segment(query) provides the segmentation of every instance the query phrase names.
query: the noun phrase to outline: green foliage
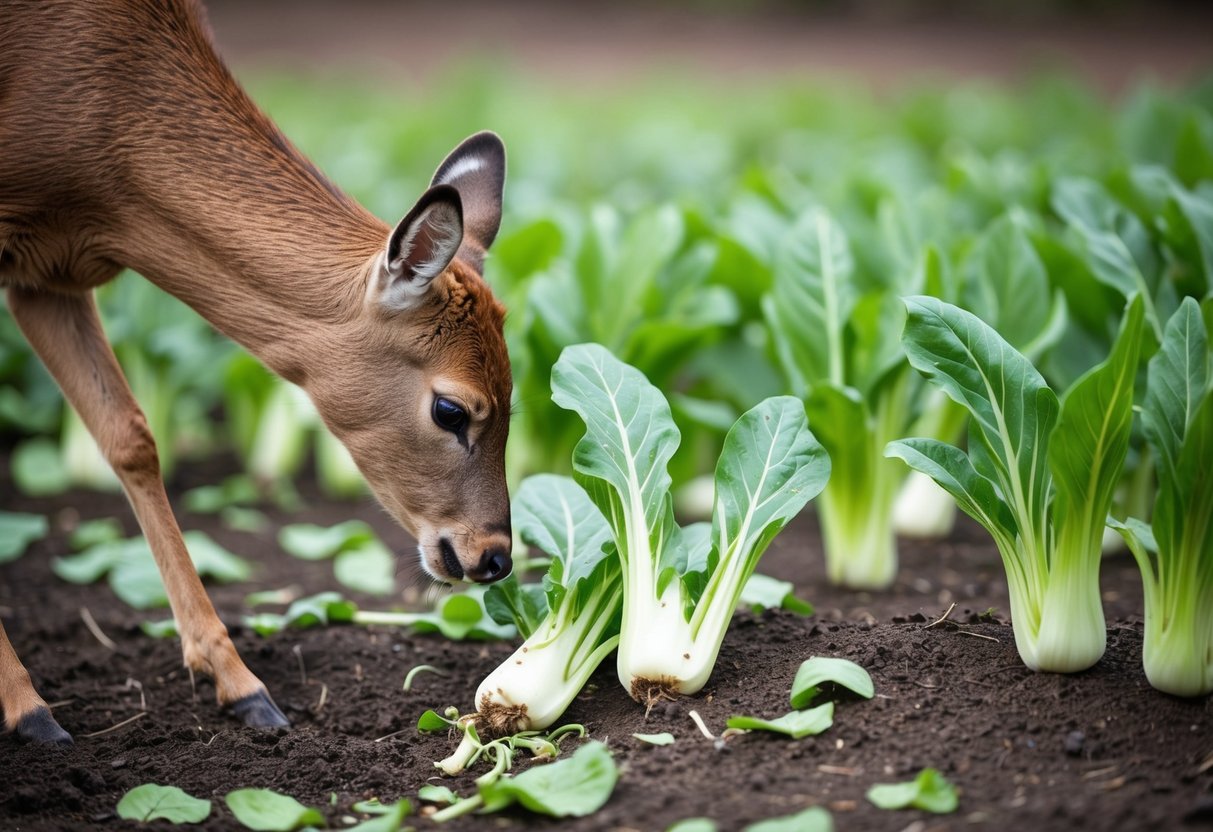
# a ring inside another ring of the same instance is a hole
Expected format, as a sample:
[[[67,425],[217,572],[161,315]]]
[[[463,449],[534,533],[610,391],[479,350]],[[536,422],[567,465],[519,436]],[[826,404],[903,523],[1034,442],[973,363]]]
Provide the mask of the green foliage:
[[[1144,304],[1136,294],[1128,305],[1120,333],[1108,358],[1076,380],[1062,403],[1030,361],[975,316],[934,298],[907,298],[909,316],[903,338],[911,365],[971,413],[968,453],[933,439],[906,439],[890,443],[887,452],[933,478],[956,499],[961,508],[988,529],[1000,552],[1007,571],[1016,641],[1022,659],[1033,669],[1070,673],[1088,668],[1103,655],[1106,638],[1098,582],[1102,535],[1131,438],[1133,391],[1141,350]]]
[[[49,524],[46,516],[23,513],[0,512],[0,564],[14,560],[23,554],[29,544],[46,536],[49,530]]]
[[[820,807],[811,807],[793,815],[765,820],[746,826],[743,832],[833,832],[834,826],[832,817],[827,810]]]
[[[393,555],[375,536],[370,526],[360,520],[349,520],[330,527],[323,527],[312,524],[295,524],[284,526],[279,530],[278,542],[288,553],[305,560],[334,559],[334,575],[339,582],[351,589],[373,595],[391,595],[395,588],[395,561]]]
[[[225,802],[238,821],[247,828],[261,832],[289,832],[307,826],[324,826],[325,818],[318,810],[306,807],[293,798],[268,789],[244,788],[228,793],[225,798]]]
[[[179,788],[149,783],[134,788],[127,792],[117,804],[116,811],[120,818],[146,823],[156,820],[166,820],[174,824],[189,824],[200,823],[209,817],[212,806],[210,801],[192,797]]]
[[[796,710],[776,719],[770,720],[747,716],[731,716],[727,721],[727,728],[747,730],[761,730],[781,733],[795,739],[818,734],[833,726],[834,702],[828,702],[822,705],[806,710]]]
[[[146,539],[140,536],[123,540],[113,540],[94,544],[78,554],[53,560],[51,569],[60,578],[71,583],[90,584],[108,576],[108,583],[118,597],[131,606],[140,610],[168,606],[168,597]],[[186,531],[183,538],[198,574],[225,583],[245,581],[251,576],[252,570],[248,562],[223,548],[202,531]]]
[[[496,811],[515,803],[533,812],[554,817],[583,817],[594,813],[606,803],[613,791],[618,778],[618,769],[605,745],[592,740],[578,748],[569,758],[532,768],[516,776],[503,777],[479,789],[487,811]]]
[[[641,742],[656,746],[662,746],[669,745],[675,742],[675,737],[670,732],[664,732],[653,734],[633,733],[632,736]]]
[[[926,768],[921,771],[913,781],[894,784],[879,784],[871,787],[866,793],[867,799],[879,808],[890,810],[913,808],[939,814],[952,813],[958,808],[958,797],[955,787],[933,768]]]
[[[845,659],[815,656],[801,663],[793,682],[790,700],[793,708],[800,709],[806,707],[820,692],[820,685],[830,682],[848,689],[866,699],[874,697],[874,685],[867,671],[858,665]]]

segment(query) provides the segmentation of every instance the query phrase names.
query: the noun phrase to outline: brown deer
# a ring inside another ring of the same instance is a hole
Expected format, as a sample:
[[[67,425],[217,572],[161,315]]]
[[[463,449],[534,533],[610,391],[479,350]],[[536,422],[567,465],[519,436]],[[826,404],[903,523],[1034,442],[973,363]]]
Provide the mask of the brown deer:
[[[330,430],[344,442],[380,502],[418,540],[422,566],[440,580],[495,581],[510,572],[511,527],[504,461],[512,383],[502,328],[504,310],[481,278],[483,258],[499,227],[505,168],[504,147],[493,133],[479,133],[461,143],[439,167],[432,184],[394,230],[342,193],[291,145],[234,80],[213,49],[200,6],[190,0],[0,0],[0,277],[9,310],[118,475],[157,562],[179,627],[186,667],[214,677],[218,701],[251,727],[284,727],[288,722],[234,648],[193,567],[162,483],[154,440],[103,333],[91,290],[129,267],[182,300],[283,378],[305,389]],[[71,736],[56,723],[0,625],[0,700],[7,727],[29,741],[70,744]]]

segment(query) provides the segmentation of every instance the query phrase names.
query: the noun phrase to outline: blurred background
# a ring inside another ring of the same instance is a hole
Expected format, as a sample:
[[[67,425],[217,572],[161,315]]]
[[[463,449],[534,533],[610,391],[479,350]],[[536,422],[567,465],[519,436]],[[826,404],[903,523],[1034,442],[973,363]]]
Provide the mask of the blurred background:
[[[503,135],[509,151],[506,215],[485,274],[506,303],[517,399],[509,457],[511,482],[533,471],[565,471],[581,425],[549,402],[549,371],[564,345],[594,339],[645,371],[669,396],[684,439],[674,481],[685,486],[711,471],[725,432],[738,414],[767,395],[812,389],[811,351],[778,315],[788,244],[808,212],[826,212],[845,239],[856,308],[845,324],[846,368],[835,381],[867,397],[898,358],[899,295],[931,290],[974,310],[1033,356],[1060,390],[1106,354],[1130,283],[1156,294],[1161,315],[1185,294],[1208,295],[1213,247],[1208,225],[1213,171],[1213,15],[1208,4],[1042,0],[1021,3],[895,0],[809,3],[720,0],[629,2],[208,2],[218,48],[253,96],[330,178],[393,224],[423,191],[436,164],[464,136],[487,127]],[[206,460],[216,479],[240,474],[230,493],[290,494],[294,484],[315,482],[327,498],[363,498],[361,481],[341,448],[323,433],[305,398],[214,333],[188,310],[135,276],[125,275],[99,293],[111,339],[159,440],[170,484],[184,460]],[[28,494],[55,494],[71,487],[115,489],[116,482],[6,314],[0,311],[0,444],[15,487]],[[1130,257],[1119,272],[1100,259],[1100,233],[1127,244]],[[994,272],[1010,258],[1022,263],[1014,284]],[[704,507],[691,488],[681,504],[690,515]],[[1027,294],[1043,301],[1030,309],[1014,300]]]

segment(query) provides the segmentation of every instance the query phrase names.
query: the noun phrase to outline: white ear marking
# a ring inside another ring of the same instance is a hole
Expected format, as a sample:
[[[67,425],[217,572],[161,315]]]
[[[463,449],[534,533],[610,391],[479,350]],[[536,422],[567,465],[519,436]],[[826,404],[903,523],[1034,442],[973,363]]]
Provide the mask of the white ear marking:
[[[457,160],[443,176],[439,182],[446,184],[451,183],[468,174],[481,170],[484,166],[483,160],[475,156],[467,156]]]

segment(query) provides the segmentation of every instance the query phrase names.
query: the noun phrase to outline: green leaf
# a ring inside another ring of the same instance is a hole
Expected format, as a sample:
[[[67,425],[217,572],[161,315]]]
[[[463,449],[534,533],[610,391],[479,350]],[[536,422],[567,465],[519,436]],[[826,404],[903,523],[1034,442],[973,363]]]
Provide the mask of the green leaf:
[[[1048,461],[1054,484],[1054,525],[1057,530],[1059,551],[1073,552],[1073,557],[1100,558],[1100,543],[1129,446],[1133,417],[1133,398],[1141,348],[1144,315],[1142,298],[1135,295],[1128,306],[1120,333],[1108,358],[1079,379],[1067,394],[1061,408],[1061,414],[1048,448]]]
[[[52,571],[60,578],[70,583],[85,585],[96,582],[126,557],[134,546],[135,552],[143,543],[142,538],[133,538],[126,541],[115,541],[96,544],[75,555],[63,558],[57,558],[52,561]]]
[[[49,524],[46,516],[22,513],[0,512],[0,563],[10,562],[21,556],[29,544],[46,536],[49,530]]]
[[[1149,361],[1146,395],[1142,405],[1143,425],[1147,437],[1156,452],[1161,481],[1173,477],[1180,446],[1198,405],[1209,385],[1210,377],[1208,336],[1199,305],[1192,298],[1185,298],[1177,311],[1166,324],[1161,348]]]
[[[549,609],[546,595],[542,586],[534,584],[522,585],[513,574],[505,579],[493,584],[484,595],[485,608],[491,618],[499,625],[514,625],[524,639],[530,637],[543,621]],[[598,509],[591,507],[596,513]]]
[[[731,716],[727,721],[727,727],[748,730],[761,730],[781,733],[796,739],[821,733],[833,725],[834,702],[828,702],[822,705],[806,710],[796,710],[774,720],[767,720],[755,717],[743,716]]]
[[[765,820],[746,826],[742,832],[833,832],[834,826],[832,817],[827,810],[820,807],[811,807],[793,815]]]
[[[667,828],[666,832],[718,832],[718,827],[714,820],[707,818],[692,818],[679,821]]]
[[[960,449],[934,439],[907,439],[891,442],[886,447],[885,455],[903,460],[913,469],[929,476],[955,499],[960,508],[984,526],[997,539],[1011,540],[1015,536],[1016,522],[1007,505],[998,494],[995,485],[976,471],[971,461]]]
[[[922,770],[913,781],[895,784],[879,784],[870,788],[866,795],[868,800],[879,808],[891,810],[909,808],[915,808],[934,813],[951,813],[958,808],[958,797],[954,786],[933,768],[927,768]]]
[[[815,609],[810,603],[795,596],[792,582],[779,580],[756,572],[750,575],[743,586],[739,600],[739,607],[747,607],[755,613],[768,609],[784,609],[803,616],[811,615]]]
[[[252,569],[249,563],[218,544],[204,532],[193,530],[184,533],[183,538],[199,576],[213,578],[222,583],[230,583],[248,580],[252,574]]]
[[[968,312],[935,299],[921,296],[906,299],[908,318],[903,340],[911,365],[946,392],[955,401],[968,409],[972,417],[970,429],[982,445],[979,450],[991,461],[1000,488],[1017,522],[1019,536],[1032,540],[1041,539],[1049,488],[1047,460],[1048,439],[1059,412],[1058,400],[1034,366],[988,326]],[[979,485],[965,474],[966,485]]]
[[[418,718],[417,730],[424,733],[447,731],[452,725],[451,721],[441,716],[432,710],[427,710]]]
[[[664,732],[653,734],[633,733],[632,736],[639,741],[656,746],[664,746],[669,745],[675,742],[675,738],[670,732]]]
[[[791,699],[791,707],[798,709],[806,707],[820,692],[819,686],[827,681],[848,689],[866,699],[871,699],[874,694],[874,685],[867,671],[857,664],[845,659],[820,656],[814,656],[802,663],[798,669],[792,686]]]
[[[845,362],[843,332],[857,301],[857,292],[853,280],[854,264],[844,230],[825,212],[814,207],[801,216],[788,234],[776,260],[774,285],[771,294],[764,298],[763,307],[781,361],[794,393],[803,397],[813,385],[821,381],[843,384]]]
[[[453,804],[459,800],[458,794],[448,787],[429,784],[420,787],[418,793],[418,798],[422,801],[431,803],[446,804]]]
[[[532,811],[554,817],[582,817],[592,814],[602,807],[610,797],[618,778],[618,769],[605,745],[596,741],[590,741],[578,748],[571,757],[540,766],[536,766],[514,777],[505,777],[480,787],[480,794],[488,806],[503,806],[515,802]]]
[[[382,596],[391,595],[395,589],[395,560],[391,552],[381,543],[373,539],[355,548],[346,549],[338,553],[334,565],[334,574],[338,582],[351,589],[369,594]]]
[[[44,438],[35,438],[23,442],[14,449],[10,462],[12,477],[18,489],[24,494],[34,497],[53,496],[67,491],[71,484],[57,444],[51,440]]]
[[[158,621],[144,621],[140,623],[140,628],[143,633],[153,638],[175,638],[180,634],[175,619],[170,618]]]
[[[679,434],[664,396],[637,370],[621,362],[597,344],[583,344],[564,349],[552,372],[553,402],[580,415],[586,426],[586,434],[576,445],[572,462],[582,484],[603,515],[621,518],[629,534],[616,537],[625,550],[629,542],[648,540],[647,552],[620,551],[621,558],[648,557],[661,551],[661,543],[674,525],[669,491],[671,480],[666,466],[679,444]]]
[[[326,626],[333,623],[343,623],[352,621],[357,608],[355,604],[341,597],[339,593],[329,591],[299,599],[290,604],[284,616],[286,625],[301,629],[316,626]]]
[[[716,467],[716,503],[712,523],[713,554],[709,557],[709,571],[719,562],[731,562],[736,555],[746,558],[742,573],[748,577],[772,539],[810,500],[821,492],[830,476],[830,462],[825,450],[810,432],[802,401],[786,395],[767,399],[741,416],[727,436]],[[735,592],[740,593],[744,581],[738,581]]]
[[[346,828],[347,832],[398,832],[401,828],[405,818],[412,812],[412,806],[409,800],[403,799],[392,804],[380,807],[377,811],[378,816]]]
[[[162,819],[174,824],[190,824],[199,823],[209,817],[212,806],[211,801],[192,797],[179,788],[148,783],[136,787],[127,792],[117,804],[116,811],[120,818],[146,823],[155,820]]]
[[[260,533],[266,531],[272,524],[268,516],[260,510],[238,506],[229,506],[220,510],[220,519],[224,526],[230,530],[251,533]]]
[[[254,503],[261,498],[253,478],[246,475],[237,475],[228,478],[219,485],[200,486],[184,493],[184,505],[189,512],[210,514],[217,513],[226,508]]]
[[[238,821],[246,827],[261,832],[288,832],[310,825],[324,826],[325,818],[318,810],[306,807],[293,798],[267,789],[246,788],[227,793],[225,802]]]
[[[98,544],[116,541],[123,537],[123,526],[117,518],[111,517],[105,517],[81,522],[71,534],[69,541],[73,550],[85,549]]]
[[[522,482],[512,504],[513,522],[524,542],[561,561],[563,566],[555,576],[549,569],[549,576],[558,577],[562,592],[549,594],[548,607],[557,608],[565,591],[577,591],[578,585],[589,578],[604,559],[614,556],[613,534],[609,525],[582,487],[569,477],[542,474],[529,477]]]
[[[278,540],[281,547],[291,555],[307,560],[321,560],[333,557],[340,552],[359,547],[375,539],[373,531],[366,523],[358,520],[349,520],[330,527],[324,527],[312,524],[297,524],[284,526],[279,532]]]

